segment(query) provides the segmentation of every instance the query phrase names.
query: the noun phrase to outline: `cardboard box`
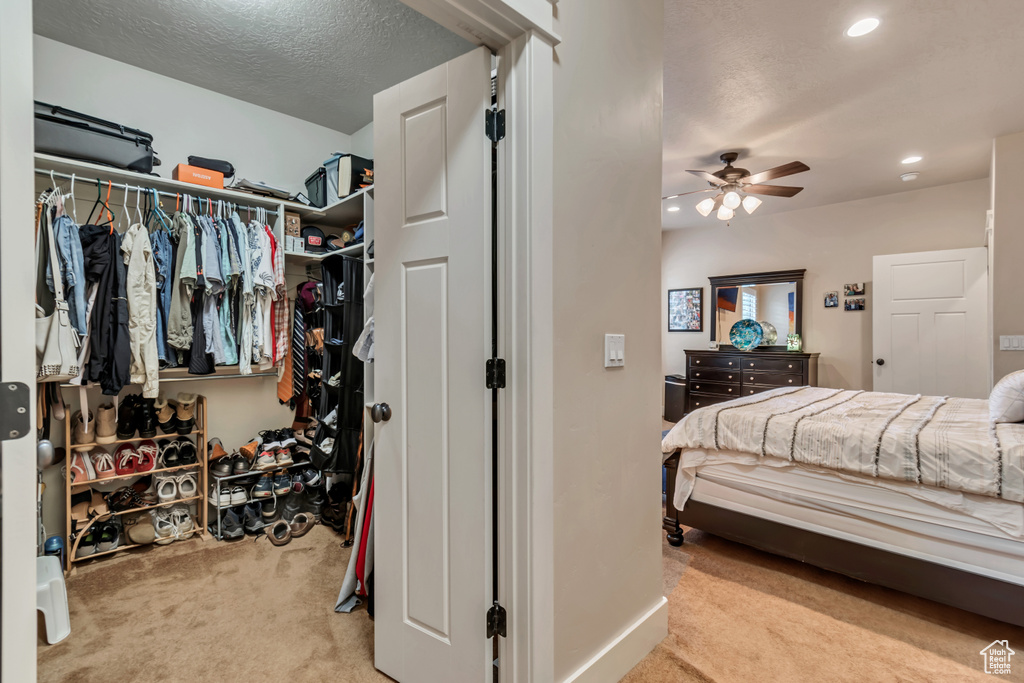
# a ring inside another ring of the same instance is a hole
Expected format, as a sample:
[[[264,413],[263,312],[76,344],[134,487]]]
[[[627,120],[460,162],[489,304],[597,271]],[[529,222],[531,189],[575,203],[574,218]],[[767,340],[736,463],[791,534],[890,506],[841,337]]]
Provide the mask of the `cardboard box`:
[[[301,221],[299,213],[285,212],[285,235],[288,235],[297,237],[301,237]]]
[[[178,164],[172,172],[172,179],[199,185],[221,189],[224,187],[224,176],[222,173],[185,164]]]
[[[304,242],[301,237],[297,237],[292,235],[286,235],[285,240],[285,251],[291,253],[302,253],[304,250]]]

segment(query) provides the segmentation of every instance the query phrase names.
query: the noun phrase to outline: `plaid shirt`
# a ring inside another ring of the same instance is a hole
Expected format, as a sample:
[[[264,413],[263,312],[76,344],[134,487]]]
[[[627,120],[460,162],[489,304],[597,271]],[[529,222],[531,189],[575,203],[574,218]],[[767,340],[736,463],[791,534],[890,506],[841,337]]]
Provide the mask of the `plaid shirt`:
[[[272,249],[272,258],[275,281],[275,296],[272,306],[272,318],[274,329],[274,340],[273,359],[275,364],[281,364],[289,353],[289,338],[290,334],[289,319],[289,310],[286,281],[285,277],[284,250],[277,242],[275,237],[268,226],[267,230],[271,237]]]

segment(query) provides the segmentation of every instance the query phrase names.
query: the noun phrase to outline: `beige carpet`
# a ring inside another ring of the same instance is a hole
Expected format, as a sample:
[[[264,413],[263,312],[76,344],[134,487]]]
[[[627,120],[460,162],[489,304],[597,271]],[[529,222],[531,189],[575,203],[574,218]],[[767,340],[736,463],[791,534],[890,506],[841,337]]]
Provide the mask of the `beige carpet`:
[[[772,555],[692,529],[679,549],[664,544],[664,578],[669,597],[669,636],[624,679],[627,683],[682,682],[855,682],[1024,681],[1024,629],[1002,623]],[[1008,639],[1015,652],[1012,676],[984,675],[980,650],[995,639]]]
[[[68,582],[73,635],[55,646],[39,645],[39,681],[70,683],[129,681],[200,683],[260,680],[365,682],[391,680],[373,670],[373,626],[363,607],[348,616],[331,611],[349,555],[330,528],[316,527],[309,535],[281,548],[248,538],[237,543],[191,540],[80,566]],[[669,636],[623,680],[629,683],[720,683],[937,681],[1024,681],[1024,630],[777,557],[697,531],[688,531],[682,549],[664,545],[664,590],[669,597]],[[995,639],[1008,639],[1017,653],[1013,676],[985,676],[978,651]]]
[[[343,681],[356,683],[392,680],[373,669],[373,626],[363,606],[348,615],[332,611],[351,551],[340,548],[340,537],[327,527],[317,526],[308,535],[277,548],[263,537],[232,542],[189,540],[122,554],[80,565],[68,582],[72,632],[68,639],[53,646],[41,644],[38,649],[38,678],[39,682],[84,683],[120,681],[233,683],[237,681]]]

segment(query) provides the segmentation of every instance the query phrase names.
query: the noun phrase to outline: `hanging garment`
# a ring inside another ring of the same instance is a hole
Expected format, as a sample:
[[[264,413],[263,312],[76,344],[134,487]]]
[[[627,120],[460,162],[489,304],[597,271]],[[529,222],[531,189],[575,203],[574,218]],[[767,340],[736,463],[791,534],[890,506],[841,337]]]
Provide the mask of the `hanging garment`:
[[[214,222],[209,216],[202,215],[197,218],[201,228],[203,271],[205,282],[205,295],[202,313],[202,321],[207,353],[212,355],[215,365],[224,365],[227,359],[221,334],[218,307],[218,301],[224,290],[224,281],[221,268],[220,245]]]
[[[370,317],[367,321],[361,333],[353,346],[353,353],[360,361],[373,363],[374,357],[373,349],[374,341],[374,318]]]
[[[352,503],[357,509],[355,533],[354,538],[361,539],[363,535],[363,528],[368,506],[368,493],[372,476],[374,453],[374,445],[372,442],[366,450],[366,457],[358,491],[352,498]],[[351,554],[335,608],[336,612],[350,613],[357,606],[362,603],[357,594],[359,586],[356,574],[359,555],[355,549]]]
[[[188,215],[183,212],[176,212],[173,221],[173,229],[177,238],[178,246],[176,253],[174,275],[171,286],[171,300],[167,331],[168,346],[182,351],[190,349],[192,344],[193,324],[191,310],[191,299],[196,284],[197,270],[195,256],[194,227]]]
[[[220,260],[221,272],[224,278],[224,290],[217,300],[218,323],[218,330],[220,345],[223,351],[225,365],[238,365],[238,352],[231,322],[231,310],[232,284],[238,277],[231,277],[231,267],[229,230],[226,222],[218,217],[216,221],[220,242]]]
[[[284,251],[278,243],[268,225],[266,229],[272,245],[272,257],[274,269],[275,287],[275,294],[273,308],[274,342],[274,362],[279,363],[287,354],[289,341],[287,286],[285,278],[284,257]]]
[[[156,339],[157,311],[156,283],[153,253],[148,230],[137,222],[129,227],[122,239],[121,250],[126,271],[126,295],[128,306],[128,322],[131,363],[130,368],[131,383],[143,385],[142,395],[146,398],[156,398],[158,394],[158,381],[159,363]]]
[[[86,327],[86,308],[85,295],[87,287],[84,272],[84,261],[79,226],[60,210],[54,209],[57,214],[52,221],[52,229],[58,256],[63,285],[71,324],[79,336],[84,336]],[[47,261],[46,281],[50,292],[54,291],[52,263]]]
[[[128,313],[125,286],[125,267],[120,253],[121,236],[106,226],[86,225],[80,231],[85,263],[85,277],[88,282],[97,284],[97,296],[94,308],[95,323],[91,327],[90,357],[85,378],[91,382],[99,383],[105,395],[117,395],[130,379],[130,367],[131,355],[128,326]]]
[[[239,374],[251,374],[251,370],[253,339],[253,311],[255,306],[248,231],[235,212],[231,218],[232,223],[238,236],[238,243],[240,271],[240,289],[238,301],[237,330],[237,338],[239,346]]]
[[[292,347],[292,392],[295,400],[299,402],[305,393],[305,375],[306,371],[304,303],[302,299],[302,291],[305,286],[313,283],[305,283],[298,288],[294,308]]]
[[[253,317],[254,340],[253,347],[253,361],[265,368],[273,364],[274,334],[271,311],[271,306],[276,288],[273,264],[272,242],[264,225],[254,221],[250,226],[250,244],[254,250],[252,269],[254,282],[255,302]]]
[[[203,322],[203,313],[206,295],[204,290],[197,290],[192,306],[192,317],[195,322],[192,345],[190,353],[188,370],[189,374],[203,375],[215,373],[215,368],[213,358],[206,350],[205,328]]]
[[[157,294],[157,309],[156,336],[158,357],[161,363],[172,366],[176,364],[176,354],[173,348],[168,345],[168,328],[172,296],[173,273],[175,262],[175,256],[171,241],[167,231],[159,227],[150,234],[153,254]]]

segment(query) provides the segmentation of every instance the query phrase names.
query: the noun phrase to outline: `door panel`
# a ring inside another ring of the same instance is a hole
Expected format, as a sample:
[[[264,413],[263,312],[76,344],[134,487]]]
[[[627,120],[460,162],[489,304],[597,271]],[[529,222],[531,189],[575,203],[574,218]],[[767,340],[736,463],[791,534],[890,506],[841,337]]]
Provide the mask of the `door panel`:
[[[492,672],[484,618],[490,603],[490,398],[483,371],[490,354],[490,145],[484,132],[484,112],[490,101],[491,54],[481,48],[375,96],[375,399],[392,406],[391,420],[376,426],[375,489],[375,665],[398,681],[485,681]]]
[[[988,288],[987,249],[967,249],[878,256],[874,257],[873,351],[875,360],[882,358],[884,365],[874,365],[874,390],[879,391],[986,398],[990,389],[987,292]]]

